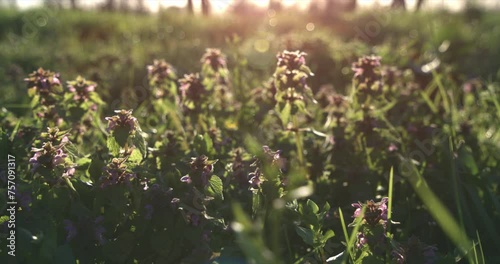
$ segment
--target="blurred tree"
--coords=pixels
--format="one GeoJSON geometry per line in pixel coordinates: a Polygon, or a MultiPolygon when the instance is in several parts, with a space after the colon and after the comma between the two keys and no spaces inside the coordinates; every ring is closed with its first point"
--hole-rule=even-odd
{"type": "Polygon", "coordinates": [[[103,6],[103,9],[108,11],[112,11],[115,10],[115,0],[106,0],[106,1],[103,6]]]}
{"type": "Polygon", "coordinates": [[[391,5],[392,8],[397,9],[397,8],[406,9],[406,5],[405,0],[393,0],[392,4],[391,5]]]}
{"type": "Polygon", "coordinates": [[[44,6],[45,6],[49,8],[60,8],[62,7],[62,3],[60,2],[63,0],[44,0],[44,6]]]}
{"type": "Polygon", "coordinates": [[[121,0],[120,3],[119,9],[122,11],[126,12],[130,11],[129,1],[127,0],[121,0]]]}
{"type": "Polygon", "coordinates": [[[201,0],[201,5],[202,13],[205,17],[206,16],[210,15],[211,10],[210,1],[208,0],[201,0]]]}
{"type": "Polygon", "coordinates": [[[187,8],[186,6],[188,13],[189,14],[194,14],[194,7],[193,2],[192,0],[188,0],[187,3],[187,8]]]}
{"type": "Polygon", "coordinates": [[[269,10],[273,10],[277,12],[280,12],[283,8],[281,1],[282,0],[269,0],[268,10],[269,8],[269,10]]]}
{"type": "Polygon", "coordinates": [[[136,9],[136,11],[140,13],[144,13],[146,11],[144,3],[144,0],[137,0],[136,9]]]}
{"type": "Polygon", "coordinates": [[[78,0],[70,0],[70,8],[72,9],[76,9],[78,8],[77,1],[78,0]]]}
{"type": "Polygon", "coordinates": [[[350,12],[354,11],[357,7],[357,0],[351,0],[348,2],[347,3],[345,7],[345,11],[350,12]]]}
{"type": "Polygon", "coordinates": [[[414,10],[419,11],[420,10],[424,2],[424,0],[418,0],[416,5],[416,9],[414,10]]]}

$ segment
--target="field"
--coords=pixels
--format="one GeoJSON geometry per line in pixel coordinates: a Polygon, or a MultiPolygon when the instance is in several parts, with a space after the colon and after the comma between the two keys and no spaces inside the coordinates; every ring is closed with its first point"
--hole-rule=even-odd
{"type": "Polygon", "coordinates": [[[0,150],[0,263],[39,263],[437,263],[500,263],[500,41],[500,17],[499,12],[470,8],[459,14],[442,11],[406,12],[387,9],[328,14],[321,11],[236,9],[231,13],[214,16],[191,15],[172,8],[152,14],[38,8],[24,11],[0,9],[0,150]]]}

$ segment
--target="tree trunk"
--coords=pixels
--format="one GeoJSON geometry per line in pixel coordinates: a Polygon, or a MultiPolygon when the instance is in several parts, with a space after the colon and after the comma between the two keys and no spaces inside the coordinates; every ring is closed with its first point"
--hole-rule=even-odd
{"type": "Polygon", "coordinates": [[[193,0],[188,0],[187,5],[187,10],[189,14],[194,14],[194,9],[193,0]]]}
{"type": "Polygon", "coordinates": [[[393,0],[393,3],[392,1],[391,7],[395,9],[400,8],[404,10],[406,9],[406,5],[405,0],[393,0]]]}
{"type": "Polygon", "coordinates": [[[78,8],[77,1],[78,0],[70,0],[70,8],[72,9],[76,9],[78,8]]]}
{"type": "Polygon", "coordinates": [[[418,0],[416,5],[416,9],[414,10],[419,11],[420,10],[424,2],[424,0],[418,0]]]}
{"type": "Polygon", "coordinates": [[[206,16],[210,15],[211,10],[209,9],[211,9],[210,5],[210,1],[208,0],[201,0],[201,3],[202,13],[205,17],[206,16]]]}

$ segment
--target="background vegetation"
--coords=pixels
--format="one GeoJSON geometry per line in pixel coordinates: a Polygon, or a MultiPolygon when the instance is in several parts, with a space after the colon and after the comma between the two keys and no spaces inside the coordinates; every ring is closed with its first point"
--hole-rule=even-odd
{"type": "MultiPolygon", "coordinates": [[[[16,154],[20,195],[30,196],[18,211],[18,260],[27,263],[99,263],[103,262],[140,263],[203,263],[207,261],[222,263],[321,263],[343,251],[340,261],[386,262],[397,261],[388,246],[384,255],[371,248],[359,248],[358,227],[346,228],[354,211],[351,203],[389,197],[390,214],[387,240],[394,245],[407,243],[414,237],[437,249],[434,262],[451,263],[457,262],[494,263],[499,261],[500,197],[498,193],[500,158],[500,49],[500,17],[498,12],[471,7],[458,14],[440,10],[410,13],[398,8],[353,12],[327,12],[314,6],[307,12],[290,8],[262,10],[242,3],[225,15],[199,16],[177,9],[162,10],[158,13],[67,10],[53,7],[21,11],[0,9],[1,148],[3,153],[16,154]],[[60,179],[57,169],[42,173],[32,171],[30,147],[39,148],[46,138],[41,137],[47,126],[58,126],[37,116],[38,107],[28,95],[25,78],[40,67],[60,73],[63,87],[79,75],[96,83],[95,111],[88,105],[74,105],[70,96],[60,98],[61,131],[68,129],[72,143],[67,162],[77,170],[67,183],[47,184],[48,174],[60,179]],[[313,75],[308,75],[307,82],[317,103],[304,99],[307,111],[296,105],[287,114],[285,102],[280,102],[276,54],[284,50],[301,50],[313,75]],[[132,109],[144,134],[145,146],[131,142],[141,153],[127,153],[128,143],[118,147],[108,139],[120,137],[107,130],[105,117],[114,116],[117,109],[132,109]],[[381,65],[375,72],[383,87],[378,95],[364,92],[352,66],[360,57],[372,54],[381,56],[381,65]],[[123,184],[114,189],[101,189],[103,167],[113,163],[113,158],[126,158],[129,171],[138,177],[131,188],[123,184]],[[209,156],[205,164],[223,185],[219,191],[218,182],[188,188],[181,176],[196,174],[191,158],[209,156]],[[201,225],[194,225],[185,203],[181,208],[166,206],[175,198],[188,202],[197,187],[207,200],[201,225]],[[208,96],[191,104],[182,94],[183,75],[200,71],[208,96]],[[175,70],[167,88],[153,81],[146,68],[156,59],[165,59],[175,70]],[[226,55],[227,72],[215,74],[199,63],[207,48],[218,48],[226,55]],[[256,168],[260,168],[269,185],[257,186],[248,183],[256,168]],[[222,87],[231,95],[225,103],[212,92],[222,87]],[[78,223],[76,239],[69,239],[69,223],[78,223]],[[87,234],[97,232],[106,229],[103,242],[87,234]],[[155,97],[155,89],[168,91],[169,97],[155,97]],[[276,167],[276,149],[286,165],[276,167]],[[86,114],[76,115],[72,107],[82,109],[86,114]],[[149,183],[149,191],[139,184],[139,180],[149,183]]],[[[1,259],[5,257],[6,218],[2,222],[1,259]]],[[[406,251],[407,263],[424,263],[406,251]]],[[[2,177],[2,199],[6,198],[7,181],[2,177]]],[[[6,176],[6,166],[2,163],[2,174],[6,176]]]]}

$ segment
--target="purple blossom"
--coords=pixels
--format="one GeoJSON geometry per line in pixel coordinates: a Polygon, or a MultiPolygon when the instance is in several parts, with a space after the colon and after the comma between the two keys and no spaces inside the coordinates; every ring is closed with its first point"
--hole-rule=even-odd
{"type": "Polygon", "coordinates": [[[279,53],[277,56],[278,62],[276,66],[281,67],[285,66],[289,71],[301,69],[299,68],[304,65],[305,65],[305,57],[307,54],[298,50],[296,51],[290,51],[286,50],[284,51],[279,53]]]}
{"type": "Polygon", "coordinates": [[[132,110],[117,110],[113,111],[118,114],[117,115],[105,118],[108,122],[107,132],[113,131],[118,127],[124,127],[129,129],[129,133],[134,133],[137,129],[138,128],[137,124],[137,120],[136,118],[132,116],[132,110]]]}
{"type": "Polygon", "coordinates": [[[100,179],[101,183],[101,189],[106,187],[124,183],[130,187],[130,182],[137,178],[137,175],[128,171],[125,163],[126,159],[124,158],[114,158],[104,169],[103,175],[100,179]]]}
{"type": "Polygon", "coordinates": [[[385,227],[387,220],[387,204],[388,198],[384,197],[381,201],[376,203],[372,200],[366,202],[366,204],[363,204],[360,202],[351,204],[356,209],[353,215],[353,219],[361,216],[362,206],[366,205],[366,210],[363,218],[368,224],[372,225],[376,225],[382,222],[385,227]]]}
{"type": "Polygon", "coordinates": [[[358,81],[358,86],[359,84],[360,89],[364,89],[373,90],[379,91],[382,85],[382,75],[380,69],[381,62],[380,64],[381,57],[372,55],[370,56],[365,56],[357,60],[359,61],[352,63],[352,69],[354,72],[354,79],[358,81]]]}
{"type": "Polygon", "coordinates": [[[148,77],[151,85],[156,85],[165,83],[168,80],[175,80],[176,78],[175,74],[175,70],[172,66],[172,65],[168,63],[164,60],[154,60],[152,65],[147,65],[148,77]]]}
{"type": "Polygon", "coordinates": [[[82,103],[88,101],[90,97],[90,94],[95,91],[95,87],[98,85],[95,82],[89,81],[80,76],[79,76],[73,81],[68,81],[68,90],[75,95],[73,95],[73,100],[78,101],[76,102],[82,103]]]}
{"type": "Polygon", "coordinates": [[[216,72],[220,70],[218,69],[225,68],[226,68],[226,59],[224,54],[218,49],[207,48],[205,54],[202,56],[201,61],[203,64],[208,65],[211,67],[214,72],[216,72]]]}

